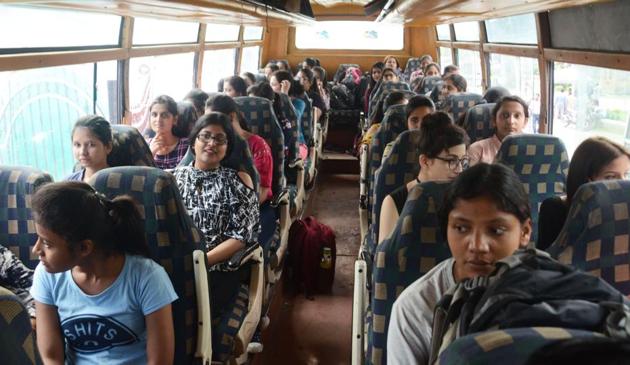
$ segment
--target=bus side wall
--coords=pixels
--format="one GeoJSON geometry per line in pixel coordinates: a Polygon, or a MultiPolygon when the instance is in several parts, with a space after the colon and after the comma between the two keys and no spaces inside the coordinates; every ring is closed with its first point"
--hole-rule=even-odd
{"type": "Polygon", "coordinates": [[[330,76],[332,76],[340,63],[355,63],[360,65],[363,71],[368,71],[375,62],[382,61],[385,56],[390,54],[396,56],[401,64],[401,68],[404,68],[408,58],[428,54],[432,55],[434,59],[437,59],[434,27],[405,27],[404,49],[397,51],[380,51],[362,50],[358,51],[338,50],[304,50],[295,48],[294,31],[288,27],[269,27],[264,36],[264,45],[261,58],[261,68],[271,59],[287,59],[294,70],[296,65],[307,57],[317,57],[330,76]]]}

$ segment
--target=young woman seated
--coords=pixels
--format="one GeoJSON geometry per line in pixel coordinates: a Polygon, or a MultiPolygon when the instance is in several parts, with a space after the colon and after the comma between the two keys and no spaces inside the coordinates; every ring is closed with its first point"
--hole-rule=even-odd
{"type": "Polygon", "coordinates": [[[38,189],[32,200],[35,228],[39,237],[32,251],[41,260],[35,271],[31,293],[36,302],[37,343],[39,351],[45,364],[78,364],[172,364],[174,355],[174,334],[171,303],[178,298],[164,269],[150,258],[140,213],[131,197],[123,196],[110,200],[83,182],[70,181],[48,184],[38,189]]]}
{"type": "Polygon", "coordinates": [[[382,83],[387,82],[397,82],[400,80],[399,75],[391,68],[387,67],[383,69],[381,81],[382,83]]]}
{"type": "Polygon", "coordinates": [[[87,115],[78,119],[73,128],[72,133],[72,147],[74,156],[82,168],[66,178],[66,180],[77,181],[86,181],[93,175],[100,170],[109,167],[107,159],[113,148],[111,124],[100,116],[94,115],[87,115]]]}
{"type": "Polygon", "coordinates": [[[315,66],[312,70],[313,72],[317,90],[324,102],[324,105],[326,110],[330,109],[330,93],[328,89],[327,82],[327,76],[326,72],[324,68],[320,66],[315,66]]]}
{"type": "MultiPolygon", "coordinates": [[[[211,112],[201,117],[195,125],[191,134],[191,148],[195,157],[190,165],[178,167],[172,171],[182,197],[183,203],[196,226],[201,230],[205,238],[207,262],[210,273],[211,308],[213,318],[221,318],[237,294],[240,283],[241,273],[227,265],[227,261],[238,251],[256,244],[260,228],[258,196],[255,191],[251,178],[248,174],[221,165],[221,161],[229,157],[233,150],[235,135],[230,118],[223,113],[211,112]]],[[[220,343],[221,339],[213,335],[213,341],[220,343]]]]}
{"type": "Polygon", "coordinates": [[[193,103],[189,101],[184,100],[184,101],[177,102],[178,114],[178,129],[180,130],[180,134],[187,136],[189,135],[195,123],[199,116],[197,109],[193,103]]]}
{"type": "Polygon", "coordinates": [[[274,72],[279,70],[279,68],[277,64],[275,63],[270,63],[272,62],[268,63],[267,63],[264,69],[264,74],[267,80],[270,80],[271,76],[274,72]]]}
{"type": "Polygon", "coordinates": [[[148,139],[149,146],[155,161],[156,167],[163,169],[171,169],[176,167],[185,155],[188,147],[188,140],[184,131],[180,128],[178,119],[179,115],[177,103],[169,96],[165,95],[160,95],[150,104],[150,123],[151,129],[155,132],[155,136],[148,139]]]}
{"type": "Polygon", "coordinates": [[[205,106],[205,103],[209,96],[209,94],[200,89],[196,88],[189,91],[184,98],[184,101],[188,101],[193,103],[196,112],[198,116],[203,115],[205,106]]]}
{"type": "Polygon", "coordinates": [[[469,278],[489,275],[494,269],[495,262],[508,256],[518,249],[526,247],[530,239],[532,229],[528,196],[514,171],[503,165],[479,164],[464,171],[452,183],[439,210],[439,217],[441,228],[446,236],[453,257],[440,263],[405,289],[393,305],[387,340],[387,361],[389,365],[406,364],[416,364],[425,365],[429,362],[434,307],[446,291],[457,283],[469,278]]]}
{"type": "Polygon", "coordinates": [[[385,68],[389,68],[389,69],[393,70],[398,78],[400,78],[402,74],[402,71],[400,67],[400,64],[396,57],[391,55],[389,55],[384,57],[383,63],[385,64],[385,68]]]}
{"type": "Polygon", "coordinates": [[[495,132],[493,136],[476,142],[471,145],[469,151],[470,160],[472,165],[482,162],[489,163],[493,162],[504,138],[510,135],[517,135],[522,133],[528,122],[529,114],[529,109],[527,104],[524,100],[517,96],[506,96],[497,101],[492,111],[492,121],[495,132]]]}
{"type": "Polygon", "coordinates": [[[304,90],[301,84],[293,79],[289,72],[280,70],[274,73],[271,78],[270,84],[275,93],[283,93],[289,96],[296,113],[297,119],[299,157],[305,162],[309,154],[302,128],[302,116],[305,110],[306,104],[304,100],[302,99],[304,95],[304,90]]]}
{"type": "Polygon", "coordinates": [[[272,186],[273,168],[273,160],[271,150],[268,144],[262,137],[250,132],[246,122],[241,114],[235,101],[229,96],[220,94],[208,99],[208,108],[210,112],[218,112],[227,115],[231,121],[231,127],[238,136],[247,142],[253,159],[254,165],[260,177],[259,196],[259,202],[261,205],[273,198],[272,186]]]}
{"type": "Polygon", "coordinates": [[[442,86],[442,100],[445,100],[448,96],[455,95],[466,92],[467,87],[467,83],[466,79],[462,76],[458,74],[451,74],[444,78],[444,82],[442,86]]]}
{"type": "Polygon", "coordinates": [[[223,93],[231,97],[245,96],[247,95],[246,91],[248,86],[245,80],[239,76],[235,75],[225,79],[223,85],[223,93]]]}
{"type": "Polygon", "coordinates": [[[276,62],[277,68],[278,66],[278,71],[287,71],[292,77],[292,72],[290,66],[286,60],[280,60],[276,62]]]}
{"type": "Polygon", "coordinates": [[[630,152],[622,146],[603,137],[592,137],[583,141],[576,149],[570,162],[566,185],[567,191],[566,197],[554,197],[546,199],[540,206],[538,230],[538,236],[537,249],[546,250],[556,239],[566,220],[573,197],[581,185],[593,181],[630,178],[630,152]]]}
{"type": "Polygon", "coordinates": [[[442,112],[435,112],[424,117],[419,128],[421,134],[418,148],[420,169],[419,173],[416,179],[396,189],[384,199],[381,207],[379,223],[379,243],[390,236],[394,228],[406,201],[409,190],[419,182],[453,180],[470,165],[466,151],[469,141],[467,134],[462,128],[453,124],[449,116],[442,112]]]}
{"type": "Polygon", "coordinates": [[[367,116],[369,104],[372,95],[376,89],[377,85],[381,79],[382,73],[385,67],[383,62],[378,62],[373,64],[371,68],[370,74],[370,78],[366,89],[363,95],[363,101],[364,115],[365,113],[367,116]]]}
{"type": "Polygon", "coordinates": [[[318,122],[323,113],[327,111],[326,105],[318,88],[317,87],[315,78],[314,73],[311,69],[303,69],[298,72],[299,81],[303,88],[305,93],[311,100],[313,108],[313,121],[318,122]]]}
{"type": "Polygon", "coordinates": [[[253,73],[249,72],[244,72],[241,74],[241,78],[246,82],[247,87],[249,87],[256,83],[256,77],[253,73]]]}

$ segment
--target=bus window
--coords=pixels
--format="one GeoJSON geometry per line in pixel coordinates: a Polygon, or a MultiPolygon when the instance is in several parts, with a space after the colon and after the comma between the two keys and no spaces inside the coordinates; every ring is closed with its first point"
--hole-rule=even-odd
{"type": "Polygon", "coordinates": [[[243,36],[243,40],[247,41],[250,40],[262,40],[263,32],[263,27],[259,26],[245,26],[244,29],[243,36]]]}
{"type": "Polygon", "coordinates": [[[207,24],[206,30],[205,41],[208,42],[234,41],[237,41],[239,37],[240,25],[222,24],[207,24]]]}
{"type": "Polygon", "coordinates": [[[210,92],[218,92],[218,83],[220,79],[231,76],[235,74],[236,56],[236,49],[220,49],[218,50],[213,50],[205,51],[203,61],[203,65],[201,86],[203,90],[210,92]]]}
{"type": "Polygon", "coordinates": [[[48,172],[58,181],[73,172],[74,160],[71,147],[71,130],[75,122],[80,116],[93,113],[94,79],[94,63],[76,65],[34,69],[28,70],[0,72],[0,110],[0,165],[10,165],[33,166],[48,172]]]}
{"type": "Polygon", "coordinates": [[[570,156],[583,140],[591,136],[597,135],[605,137],[627,146],[630,144],[630,130],[629,126],[630,106],[630,72],[582,65],[554,62],[553,91],[553,121],[552,128],[553,134],[562,137],[570,156]]]}
{"type": "Polygon", "coordinates": [[[199,23],[185,22],[147,18],[135,18],[133,32],[133,45],[140,45],[161,44],[182,43],[197,43],[199,23]]]}
{"type": "Polygon", "coordinates": [[[530,119],[528,128],[528,132],[537,133],[538,123],[540,112],[540,77],[537,59],[531,58],[511,56],[499,54],[490,54],[490,73],[491,77],[490,86],[501,86],[507,88],[512,94],[516,94],[522,98],[529,104],[530,110],[530,119]]]}
{"type": "Polygon", "coordinates": [[[259,70],[259,66],[260,48],[259,46],[255,46],[251,47],[244,47],[242,50],[243,54],[242,55],[240,71],[241,73],[245,72],[249,72],[257,74],[259,70]]]}
{"type": "Polygon", "coordinates": [[[72,47],[106,46],[114,46],[119,44],[119,36],[121,17],[113,15],[61,10],[0,5],[0,35],[0,49],[12,49],[72,47]]]}
{"type": "Polygon", "coordinates": [[[454,63],[453,60],[452,49],[447,47],[439,47],[439,61],[443,71],[445,67],[454,63]]]}
{"type": "Polygon", "coordinates": [[[458,49],[458,65],[460,69],[460,74],[466,78],[467,84],[467,91],[480,94],[482,93],[482,81],[480,57],[479,52],[463,49],[458,49]]]}
{"type": "Polygon", "coordinates": [[[146,129],[149,118],[149,103],[156,97],[163,94],[168,95],[179,101],[193,86],[194,52],[179,54],[134,58],[130,58],[129,75],[129,101],[132,117],[131,124],[142,132],[146,129]]]}
{"type": "Polygon", "coordinates": [[[403,50],[404,28],[402,24],[393,24],[377,23],[370,21],[323,21],[311,26],[304,26],[300,25],[296,27],[296,47],[300,49],[341,49],[356,50],[360,49],[375,50],[403,50]]]}
{"type": "Polygon", "coordinates": [[[95,113],[104,117],[113,124],[121,123],[122,118],[119,113],[119,87],[117,77],[117,61],[107,61],[97,63],[96,72],[96,98],[95,113]]]}
{"type": "Polygon", "coordinates": [[[479,42],[479,22],[463,22],[461,23],[454,23],[455,36],[456,41],[468,41],[479,42]]]}
{"type": "Polygon", "coordinates": [[[437,39],[441,41],[450,41],[451,39],[450,26],[447,24],[441,24],[436,26],[437,39]]]}
{"type": "Polygon", "coordinates": [[[533,14],[524,14],[522,15],[486,20],[485,23],[488,40],[488,42],[495,43],[533,44],[537,44],[536,24],[535,19],[533,14]]]}

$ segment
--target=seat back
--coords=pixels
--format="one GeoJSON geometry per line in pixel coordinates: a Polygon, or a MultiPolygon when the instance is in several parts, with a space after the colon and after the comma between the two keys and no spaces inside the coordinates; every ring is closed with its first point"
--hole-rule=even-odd
{"type": "Polygon", "coordinates": [[[368,184],[368,212],[371,223],[371,215],[373,202],[374,186],[376,171],[380,169],[383,151],[386,145],[398,137],[398,135],[407,129],[405,109],[405,105],[394,105],[388,109],[378,130],[373,138],[369,149],[368,174],[367,178],[368,184]]]}
{"type": "Polygon", "coordinates": [[[380,84],[372,96],[370,100],[368,111],[368,120],[371,121],[373,120],[376,113],[378,103],[382,101],[388,94],[394,91],[411,91],[409,85],[405,82],[385,82],[380,84]]]}
{"type": "Polygon", "coordinates": [[[241,113],[245,119],[251,132],[265,139],[271,148],[273,159],[273,170],[272,189],[275,197],[280,194],[286,185],[284,171],[284,162],[285,157],[284,152],[284,135],[273,111],[272,102],[265,98],[245,96],[243,97],[238,97],[234,99],[238,105],[241,113]]]}
{"type": "Polygon", "coordinates": [[[443,104],[443,111],[447,112],[451,117],[454,122],[457,122],[460,118],[464,116],[468,110],[474,106],[483,102],[483,97],[479,94],[464,92],[466,93],[462,93],[454,95],[449,95],[445,100],[443,104]]]}
{"type": "Polygon", "coordinates": [[[12,251],[29,268],[34,269],[39,262],[38,257],[30,252],[37,239],[37,236],[31,210],[31,197],[39,186],[53,181],[52,177],[48,174],[34,168],[13,166],[0,166],[0,243],[12,251]]]}
{"type": "Polygon", "coordinates": [[[111,126],[112,130],[113,144],[112,152],[108,156],[108,162],[109,166],[144,166],[155,167],[153,156],[149,147],[139,131],[134,127],[126,125],[115,124],[111,126]]]}
{"type": "Polygon", "coordinates": [[[172,303],[172,307],[175,335],[175,358],[177,362],[191,364],[193,360],[197,330],[197,308],[192,257],[193,249],[205,249],[200,231],[196,228],[183,205],[180,193],[173,176],[169,173],[156,168],[146,167],[127,167],[112,167],[100,171],[89,180],[96,190],[111,198],[125,194],[131,195],[139,205],[142,215],[145,233],[153,259],[162,266],[167,272],[179,299],[172,303]]]}
{"type": "Polygon", "coordinates": [[[433,90],[434,86],[439,83],[443,81],[441,76],[431,76],[429,77],[424,77],[417,91],[418,94],[422,94],[425,95],[433,90]]]}
{"type": "Polygon", "coordinates": [[[466,131],[470,139],[471,144],[479,140],[491,137],[496,132],[492,124],[492,110],[496,104],[494,103],[486,103],[473,106],[466,113],[463,126],[462,126],[466,131]]]}
{"type": "Polygon", "coordinates": [[[425,274],[440,262],[450,257],[451,255],[446,239],[439,228],[437,210],[449,185],[449,182],[425,182],[415,186],[410,190],[407,200],[391,236],[379,244],[376,250],[372,275],[372,297],[371,302],[372,314],[368,337],[368,352],[367,359],[372,364],[386,364],[386,357],[387,331],[393,303],[406,287],[425,274]]]}
{"type": "Polygon", "coordinates": [[[337,83],[341,82],[344,78],[346,74],[346,72],[349,68],[354,67],[360,69],[360,66],[357,64],[340,64],[337,69],[334,75],[333,80],[334,83],[337,83]]]}
{"type": "Polygon", "coordinates": [[[420,168],[419,163],[419,154],[418,150],[421,134],[419,130],[403,131],[395,140],[390,154],[382,163],[380,170],[374,178],[374,189],[372,215],[372,224],[377,244],[379,235],[379,221],[382,203],[385,197],[401,186],[414,179],[418,174],[420,168]]]}
{"type": "Polygon", "coordinates": [[[300,123],[301,123],[302,131],[307,146],[311,147],[314,146],[314,129],[315,121],[313,121],[313,108],[311,99],[306,95],[301,99],[306,103],[305,107],[300,123]]]}
{"type": "Polygon", "coordinates": [[[411,75],[414,71],[419,70],[421,65],[420,60],[419,58],[409,58],[407,61],[404,71],[403,76],[407,82],[408,81],[409,81],[411,75]]]}
{"type": "Polygon", "coordinates": [[[602,338],[601,334],[593,332],[580,330],[550,327],[525,327],[521,328],[511,328],[475,333],[461,337],[450,344],[440,355],[436,363],[443,365],[451,364],[462,365],[491,364],[498,364],[505,363],[508,358],[511,365],[525,365],[534,353],[546,346],[558,342],[573,339],[593,339],[602,338]]]}
{"type": "MultiPolygon", "coordinates": [[[[256,191],[258,191],[259,181],[259,176],[254,166],[252,156],[247,142],[238,136],[235,136],[235,144],[230,157],[221,161],[221,165],[223,166],[232,168],[238,171],[244,171],[250,176],[254,185],[256,191]]],[[[178,165],[179,166],[186,166],[193,162],[195,158],[190,147],[189,147],[185,155],[178,165]]]]}
{"type": "Polygon", "coordinates": [[[298,151],[299,151],[298,142],[298,127],[297,114],[289,96],[280,92],[278,95],[281,100],[282,112],[283,110],[285,120],[278,120],[282,129],[284,136],[284,144],[287,151],[286,154],[287,158],[285,162],[295,161],[299,156],[298,151]]]}
{"type": "Polygon", "coordinates": [[[0,350],[5,364],[41,364],[42,362],[37,349],[34,333],[31,326],[29,314],[17,296],[7,289],[0,287],[0,350]]]}
{"type": "Polygon", "coordinates": [[[615,180],[587,183],[580,187],[573,198],[565,224],[556,240],[548,249],[552,256],[562,262],[576,267],[602,278],[626,296],[630,295],[630,256],[629,249],[630,221],[630,181],[615,180]]]}
{"type": "Polygon", "coordinates": [[[547,198],[565,193],[569,161],[566,149],[562,141],[557,137],[549,135],[541,135],[525,134],[506,137],[502,142],[495,161],[506,165],[514,170],[523,184],[525,189],[529,196],[532,219],[532,229],[531,242],[537,242],[538,226],[538,214],[541,203],[547,198]]]}

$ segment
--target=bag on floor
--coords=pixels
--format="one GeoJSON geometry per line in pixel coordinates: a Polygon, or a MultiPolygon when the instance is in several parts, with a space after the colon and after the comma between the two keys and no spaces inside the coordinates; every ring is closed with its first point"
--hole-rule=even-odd
{"type": "Polygon", "coordinates": [[[496,268],[491,275],[466,280],[449,289],[436,306],[434,313],[433,332],[431,348],[431,365],[438,358],[440,353],[454,340],[467,334],[494,329],[525,327],[555,327],[577,329],[598,332],[612,338],[630,339],[630,301],[622,294],[602,279],[554,260],[545,252],[533,249],[524,249],[496,263],[496,268]]]}
{"type": "Polygon", "coordinates": [[[303,219],[296,220],[291,226],[289,232],[289,261],[291,268],[291,278],[296,288],[303,287],[307,297],[311,298],[314,293],[331,292],[335,272],[336,252],[335,235],[331,228],[318,222],[314,217],[310,216],[303,219]]]}

